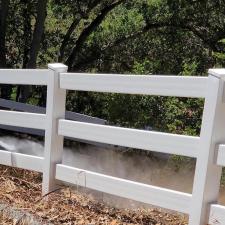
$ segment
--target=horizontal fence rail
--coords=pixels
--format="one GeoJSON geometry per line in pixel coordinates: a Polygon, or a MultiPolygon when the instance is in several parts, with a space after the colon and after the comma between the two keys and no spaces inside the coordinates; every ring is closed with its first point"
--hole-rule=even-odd
{"type": "Polygon", "coordinates": [[[225,206],[218,205],[216,204],[212,204],[210,208],[209,224],[207,225],[224,225],[225,223],[225,206]]]}
{"type": "Polygon", "coordinates": [[[46,120],[46,116],[42,114],[28,113],[22,112],[8,111],[4,110],[0,110],[0,123],[5,125],[22,127],[38,129],[44,130],[47,122],[46,120]]]}
{"type": "Polygon", "coordinates": [[[179,135],[157,132],[117,127],[100,125],[91,124],[79,122],[75,122],[66,120],[59,120],[59,134],[68,137],[72,137],[77,138],[83,140],[88,140],[96,142],[100,142],[113,145],[117,145],[127,147],[159,152],[173,154],[177,154],[192,157],[196,157],[198,153],[199,139],[198,137],[193,137],[189,136],[179,135]]]}
{"type": "Polygon", "coordinates": [[[108,92],[118,93],[135,94],[157,95],[166,96],[192,97],[197,98],[204,98],[207,88],[207,77],[196,77],[174,76],[156,76],[148,75],[150,76],[142,75],[141,76],[135,75],[109,75],[103,74],[99,75],[93,74],[82,74],[60,73],[60,88],[72,90],[83,91],[108,92]]]}
{"type": "Polygon", "coordinates": [[[46,69],[0,69],[0,83],[7,84],[14,84],[35,85],[47,85],[49,81],[49,75],[50,71],[46,69]]]}
{"type": "Polygon", "coordinates": [[[191,201],[191,195],[184,193],[170,190],[140,183],[118,178],[88,171],[63,165],[57,165],[56,172],[56,179],[58,179],[70,183],[78,185],[96,190],[110,194],[119,196],[142,202],[174,210],[185,213],[189,212],[190,203],[191,201]]]}
{"type": "MultiPolygon", "coordinates": [[[[46,114],[46,108],[44,107],[37,106],[19,102],[11,101],[13,100],[8,100],[0,98],[0,107],[7,108],[11,110],[18,111],[34,113],[46,114]]],[[[69,120],[73,120],[83,122],[93,123],[100,124],[106,124],[107,121],[106,120],[95,117],[90,116],[74,112],[68,111],[66,111],[65,114],[65,118],[69,120]]]]}
{"type": "Polygon", "coordinates": [[[224,166],[225,168],[225,145],[221,144],[218,146],[217,164],[217,165],[224,166]]]}
{"type": "Polygon", "coordinates": [[[8,166],[11,166],[24,169],[31,170],[39,172],[43,172],[43,163],[44,161],[42,157],[33,156],[29,155],[21,154],[22,153],[11,152],[0,150],[0,164],[8,166]]]}

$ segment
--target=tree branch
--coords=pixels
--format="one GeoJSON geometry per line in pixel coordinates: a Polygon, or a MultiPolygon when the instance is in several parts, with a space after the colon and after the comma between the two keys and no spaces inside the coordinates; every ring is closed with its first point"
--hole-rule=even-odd
{"type": "Polygon", "coordinates": [[[212,50],[217,52],[216,41],[214,40],[210,37],[207,38],[207,35],[205,31],[200,32],[202,31],[201,30],[193,24],[189,24],[188,21],[178,21],[177,23],[165,22],[150,24],[152,23],[147,24],[145,28],[144,27],[144,31],[148,31],[151,29],[157,29],[164,28],[173,27],[181,29],[190,31],[202,41],[204,45],[210,48],[212,50]]]}
{"type": "Polygon", "coordinates": [[[75,44],[75,46],[72,51],[72,52],[66,61],[66,63],[70,71],[72,68],[77,55],[81,49],[83,45],[86,41],[89,36],[101,23],[104,20],[108,13],[123,2],[126,0],[121,0],[119,1],[114,3],[108,6],[101,10],[101,12],[92,22],[88,27],[84,29],[82,33],[80,35],[75,44]]]}
{"type": "MultiPolygon", "coordinates": [[[[28,62],[26,66],[28,68],[36,68],[36,64],[37,58],[40,48],[42,36],[44,32],[44,25],[47,13],[46,12],[47,4],[47,0],[39,0],[37,4],[37,14],[35,26],[34,30],[33,35],[31,46],[29,54],[29,58],[28,62]]],[[[23,86],[23,85],[19,87],[17,91],[17,100],[24,103],[26,102],[30,95],[30,87],[28,86],[23,86]]]]}
{"type": "Polygon", "coordinates": [[[161,22],[159,23],[148,23],[143,29],[126,36],[120,38],[116,40],[112,43],[108,45],[104,48],[103,49],[99,49],[95,48],[95,51],[92,51],[92,52],[89,56],[85,54],[85,59],[81,60],[81,61],[76,63],[73,67],[73,70],[79,70],[83,67],[88,65],[92,63],[98,59],[110,49],[121,44],[139,37],[145,33],[149,32],[149,30],[156,29],[158,29],[172,27],[178,28],[190,31],[195,35],[202,40],[205,45],[211,49],[215,51],[216,47],[213,42],[209,42],[205,37],[203,33],[202,35],[193,25],[179,23],[181,24],[172,24],[169,22],[161,22]]]}
{"type": "Polygon", "coordinates": [[[79,23],[82,18],[86,17],[86,15],[98,5],[101,1],[102,0],[96,0],[92,2],[93,3],[89,5],[88,10],[87,12],[83,13],[83,12],[79,15],[77,16],[79,17],[74,19],[74,20],[67,31],[67,32],[64,37],[61,45],[60,48],[58,61],[62,61],[64,57],[66,46],[67,46],[72,34],[77,27],[79,23]]]}
{"type": "Polygon", "coordinates": [[[76,28],[79,23],[81,19],[81,17],[77,18],[72,22],[72,23],[67,31],[67,32],[64,37],[61,45],[60,48],[58,60],[59,62],[63,60],[65,52],[65,49],[69,41],[72,34],[76,28]]]}

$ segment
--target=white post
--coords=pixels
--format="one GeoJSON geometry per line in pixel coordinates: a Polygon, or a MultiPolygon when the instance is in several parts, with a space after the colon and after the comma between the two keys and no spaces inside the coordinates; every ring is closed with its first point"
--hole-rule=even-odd
{"type": "Polygon", "coordinates": [[[58,135],[58,118],[65,118],[65,108],[66,94],[66,90],[61,89],[59,88],[60,72],[67,72],[67,66],[59,63],[49,64],[48,67],[52,72],[50,74],[47,92],[47,101],[46,108],[47,126],[45,132],[44,164],[43,169],[43,184],[42,191],[43,195],[44,195],[57,188],[57,184],[55,178],[56,164],[62,162],[63,145],[64,137],[58,135]]]}
{"type": "Polygon", "coordinates": [[[189,221],[189,225],[204,225],[208,224],[209,214],[209,208],[211,203],[215,203],[218,199],[222,167],[216,165],[217,149],[217,144],[225,143],[225,113],[224,90],[224,82],[223,78],[225,75],[225,70],[219,69],[213,69],[209,71],[209,78],[207,94],[205,101],[205,105],[203,115],[201,132],[200,137],[200,150],[197,159],[195,176],[192,197],[192,202],[190,212],[189,221]]]}

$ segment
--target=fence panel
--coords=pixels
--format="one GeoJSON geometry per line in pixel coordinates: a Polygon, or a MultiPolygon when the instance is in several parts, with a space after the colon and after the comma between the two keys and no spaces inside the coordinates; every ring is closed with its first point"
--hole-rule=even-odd
{"type": "MultiPolygon", "coordinates": [[[[203,77],[187,77],[165,76],[144,76],[128,75],[84,74],[60,73],[60,88],[73,90],[84,91],[107,92],[133,94],[140,94],[183,97],[204,98],[207,96],[206,103],[213,98],[216,99],[219,88],[216,86],[219,79],[215,77],[216,81],[213,91],[213,95],[208,97],[207,89],[210,87],[209,78],[203,77]]],[[[59,122],[59,134],[86,140],[96,141],[105,143],[166,153],[182,155],[199,158],[203,152],[203,147],[206,147],[206,156],[213,152],[212,148],[201,145],[202,141],[200,137],[195,137],[157,132],[139,130],[109,126],[96,125],[79,122],[73,122],[62,119],[59,122]]],[[[139,184],[132,188],[131,181],[121,180],[118,182],[117,178],[82,170],[78,168],[73,168],[58,164],[56,174],[57,179],[84,186],[105,192],[149,203],[154,205],[171,209],[191,214],[189,218],[193,218],[197,214],[193,211],[197,209],[199,218],[203,216],[207,217],[205,208],[199,206],[204,203],[202,198],[197,196],[193,201],[193,196],[185,193],[179,193],[179,195],[173,195],[173,201],[171,198],[171,193],[176,193],[171,190],[163,190],[158,187],[149,187],[143,191],[144,184],[139,184]],[[80,174],[84,180],[79,184],[80,174]],[[185,198],[186,206],[182,203],[185,198]],[[195,206],[194,202],[200,200],[195,206]],[[78,178],[74,178],[77,174],[78,178]],[[145,193],[144,198],[142,193],[145,193]],[[164,203],[163,199],[167,200],[164,203]]],[[[204,225],[196,216],[196,223],[190,222],[191,225],[204,225]]],[[[207,160],[204,173],[208,175],[207,170],[208,162],[207,160]]],[[[202,186],[198,183],[194,185],[197,190],[202,186]]],[[[211,113],[213,113],[217,106],[213,104],[211,113]]],[[[206,176],[200,179],[206,181],[206,176]]],[[[211,143],[210,136],[207,141],[211,143]]],[[[208,121],[203,122],[208,126],[208,121]]],[[[199,175],[199,171],[195,173],[199,175]]],[[[207,116],[207,112],[204,118],[207,116]]]]}
{"type": "Polygon", "coordinates": [[[189,225],[204,225],[209,221],[209,225],[225,224],[225,207],[217,204],[222,166],[225,166],[225,94],[224,89],[225,69],[209,70],[209,77],[152,76],[92,74],[78,74],[66,73],[67,67],[62,64],[49,64],[49,70],[0,70],[0,83],[13,84],[47,85],[47,101],[46,114],[16,112],[0,110],[0,123],[6,125],[45,130],[45,149],[44,158],[24,155],[19,153],[8,152],[0,150],[0,163],[5,165],[34,170],[43,172],[43,195],[57,187],[59,181],[63,181],[119,196],[143,202],[189,214],[190,218],[189,225]],[[81,91],[88,91],[155,95],[200,98],[205,98],[203,117],[200,137],[187,136],[117,127],[103,125],[105,121],[98,121],[101,125],[92,124],[85,122],[73,122],[65,119],[66,89],[81,91]],[[187,156],[197,158],[195,177],[192,195],[167,189],[144,184],[76,168],[69,167],[62,164],[63,142],[64,136],[76,138],[88,141],[117,145],[146,150],[187,156]]]}
{"type": "MultiPolygon", "coordinates": [[[[16,84],[33,85],[43,85],[48,86],[49,82],[49,77],[50,71],[43,69],[0,69],[0,83],[18,85],[16,84]]],[[[45,130],[47,123],[45,114],[33,113],[21,112],[5,110],[0,110],[0,124],[3,126],[9,126],[20,127],[24,129],[28,128],[40,130],[45,130]]],[[[31,170],[39,172],[43,172],[43,165],[44,161],[42,157],[38,157],[19,153],[0,150],[0,164],[31,170]]]]}

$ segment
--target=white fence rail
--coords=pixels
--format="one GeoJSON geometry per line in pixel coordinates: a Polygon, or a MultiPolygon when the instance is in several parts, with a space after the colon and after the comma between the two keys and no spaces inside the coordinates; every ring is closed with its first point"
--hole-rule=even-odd
{"type": "Polygon", "coordinates": [[[147,76],[127,75],[123,75],[90,74],[62,73],[60,76],[60,88],[74,90],[86,91],[107,92],[119,93],[134,94],[158,95],[167,96],[192,97],[204,97],[207,89],[207,78],[201,77],[189,77],[167,76],[147,76]]]}
{"type": "Polygon", "coordinates": [[[184,193],[170,190],[140,183],[118,178],[88,171],[79,169],[80,168],[74,168],[60,164],[58,163],[56,173],[56,179],[75,184],[103,192],[135,200],[165,208],[167,208],[185,213],[188,213],[189,211],[191,200],[191,195],[184,193]]]}
{"type": "Polygon", "coordinates": [[[199,137],[195,137],[180,135],[149,131],[117,127],[101,125],[92,124],[81,122],[76,122],[65,120],[59,119],[59,127],[58,131],[60,135],[77,138],[77,139],[94,141],[95,142],[100,142],[115,145],[126,147],[141,149],[143,150],[159,152],[171,154],[175,154],[193,157],[197,156],[199,144],[199,137]]]}
{"type": "Polygon", "coordinates": [[[15,112],[0,110],[0,124],[45,130],[45,153],[43,158],[8,152],[0,150],[0,164],[38,171],[43,173],[43,195],[56,188],[59,181],[75,184],[111,194],[139,201],[161,207],[189,214],[189,225],[204,225],[208,223],[212,225],[225,224],[225,207],[217,204],[222,168],[225,164],[225,96],[224,87],[225,69],[210,69],[208,77],[150,76],[93,74],[67,73],[67,67],[62,64],[50,64],[48,70],[0,70],[0,83],[15,84],[47,85],[47,101],[46,114],[15,112]],[[65,120],[66,89],[72,90],[154,95],[200,98],[205,98],[205,102],[200,137],[196,137],[157,132],[132,129],[65,120]],[[98,142],[172,154],[182,155],[197,158],[194,183],[192,194],[185,193],[144,184],[67,166],[62,164],[63,142],[63,136],[71,137],[88,141],[98,142]]]}

